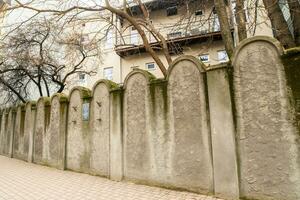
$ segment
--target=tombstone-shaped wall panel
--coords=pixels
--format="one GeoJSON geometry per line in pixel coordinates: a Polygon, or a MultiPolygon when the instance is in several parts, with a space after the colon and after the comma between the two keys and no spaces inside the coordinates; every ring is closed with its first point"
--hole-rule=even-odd
{"type": "Polygon", "coordinates": [[[2,127],[2,120],[3,110],[0,109],[0,133],[1,135],[2,127]]]}
{"type": "Polygon", "coordinates": [[[123,112],[124,138],[124,178],[128,180],[141,181],[147,181],[151,175],[151,169],[150,156],[151,152],[149,142],[150,142],[149,133],[150,128],[149,111],[149,82],[150,76],[148,73],[141,70],[135,70],[128,75],[125,81],[124,101],[123,112]]]}
{"type": "Polygon", "coordinates": [[[206,98],[205,79],[204,74],[200,72],[204,70],[201,64],[196,58],[188,56],[183,56],[176,60],[169,69],[168,80],[168,88],[169,110],[170,114],[169,118],[170,134],[172,146],[171,149],[171,172],[173,184],[178,187],[204,193],[213,193],[213,183],[212,166],[210,133],[208,125],[207,106],[206,98]]]}
{"type": "Polygon", "coordinates": [[[51,105],[50,120],[48,129],[46,129],[46,134],[49,138],[48,149],[48,154],[47,161],[48,165],[61,169],[65,169],[65,151],[66,141],[67,119],[67,113],[68,99],[66,95],[62,94],[56,94],[52,96],[51,101],[51,105]]]}
{"type": "Polygon", "coordinates": [[[1,122],[0,143],[0,153],[1,155],[5,155],[6,142],[5,138],[7,130],[8,113],[8,110],[7,109],[3,109],[1,115],[1,122]]]}
{"type": "Polygon", "coordinates": [[[25,116],[25,105],[19,105],[17,108],[16,116],[15,129],[13,153],[13,157],[19,159],[27,160],[27,157],[24,156],[25,149],[24,140],[24,134],[25,116]]]}
{"type": "Polygon", "coordinates": [[[46,129],[48,128],[50,113],[50,98],[44,97],[43,97],[38,100],[36,107],[36,122],[34,134],[34,143],[33,160],[35,163],[42,164],[47,164],[47,160],[49,148],[49,137],[46,133],[46,129]]]}
{"type": "Polygon", "coordinates": [[[237,113],[237,125],[239,148],[239,152],[241,193],[242,197],[252,199],[282,199],[289,200],[300,199],[300,179],[299,144],[300,138],[294,123],[292,109],[289,103],[289,99],[284,69],[280,59],[281,48],[276,40],[266,37],[255,37],[243,41],[237,49],[234,55],[234,75],[235,101],[237,113]]]}
{"type": "Polygon", "coordinates": [[[111,82],[103,80],[96,83],[93,89],[93,98],[91,102],[91,119],[90,123],[91,133],[90,143],[91,151],[90,168],[92,173],[103,176],[109,176],[110,156],[109,152],[110,146],[110,95],[109,90],[111,87],[111,82]]]}
{"type": "Polygon", "coordinates": [[[5,144],[4,147],[5,147],[3,152],[5,156],[11,157],[12,155],[13,142],[14,134],[14,133],[15,113],[15,108],[9,108],[8,111],[6,127],[6,129],[4,137],[5,144]]]}
{"type": "Polygon", "coordinates": [[[23,151],[21,154],[21,159],[25,160],[29,162],[32,162],[33,154],[34,135],[35,119],[36,106],[36,102],[27,102],[25,106],[25,112],[24,131],[24,139],[23,137],[24,147],[23,151]]]}
{"type": "Polygon", "coordinates": [[[68,110],[67,141],[66,164],[67,169],[82,172],[89,172],[90,160],[89,134],[89,101],[91,96],[91,92],[87,89],[82,87],[75,87],[70,93],[68,110]]]}

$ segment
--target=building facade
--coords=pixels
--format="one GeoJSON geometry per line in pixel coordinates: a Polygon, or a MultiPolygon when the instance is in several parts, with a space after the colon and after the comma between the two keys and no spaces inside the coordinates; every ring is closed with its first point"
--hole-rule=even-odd
{"type": "MultiPolygon", "coordinates": [[[[173,61],[177,57],[182,54],[195,56],[207,65],[213,65],[228,61],[228,59],[222,39],[219,21],[215,11],[213,1],[190,1],[189,5],[183,4],[178,1],[166,1],[157,0],[153,1],[147,1],[146,6],[150,13],[150,18],[153,25],[164,37],[167,41],[173,61]]],[[[142,39],[135,28],[125,20],[117,18],[116,25],[120,30],[113,30],[108,32],[105,44],[103,50],[102,62],[99,66],[99,72],[97,76],[93,77],[85,77],[84,85],[91,87],[96,80],[103,78],[122,84],[127,75],[135,68],[149,71],[158,78],[162,78],[164,76],[151,56],[146,51],[142,39]]],[[[254,33],[250,22],[254,16],[251,10],[247,14],[248,24],[247,22],[249,36],[262,35],[273,36],[271,25],[265,12],[258,12],[257,23],[254,33]]],[[[132,5],[129,11],[134,17],[138,18],[143,17],[138,5],[132,5]]],[[[145,31],[150,43],[154,48],[159,46],[158,42],[152,35],[150,31],[145,31]]],[[[233,17],[231,17],[232,35],[237,46],[238,40],[236,30],[236,25],[233,17]]],[[[158,50],[157,53],[163,62],[165,66],[168,66],[162,52],[158,50]]],[[[234,7],[235,5],[228,5],[234,7]]]]}

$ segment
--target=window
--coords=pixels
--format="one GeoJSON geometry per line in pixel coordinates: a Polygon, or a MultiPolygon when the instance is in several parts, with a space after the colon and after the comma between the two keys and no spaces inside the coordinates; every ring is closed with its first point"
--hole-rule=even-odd
{"type": "Polygon", "coordinates": [[[153,62],[149,63],[146,63],[146,69],[149,70],[155,70],[155,63],[153,62]]]}
{"type": "Polygon", "coordinates": [[[82,73],[79,73],[78,76],[78,84],[82,86],[86,86],[87,81],[86,78],[86,74],[82,73]]]}
{"type": "Polygon", "coordinates": [[[137,45],[139,41],[139,35],[137,30],[133,27],[131,29],[131,39],[130,37],[131,41],[131,44],[136,44],[137,45]]]}
{"type": "Polygon", "coordinates": [[[209,54],[202,54],[204,55],[200,55],[199,58],[203,63],[205,63],[209,62],[209,54]]]}
{"type": "Polygon", "coordinates": [[[107,67],[109,68],[104,68],[103,75],[105,79],[109,80],[113,80],[113,67],[107,67]]]}
{"type": "Polygon", "coordinates": [[[195,10],[195,15],[198,16],[199,16],[203,15],[203,11],[201,10],[197,10],[196,12],[195,10]]]}
{"type": "Polygon", "coordinates": [[[173,7],[169,7],[165,10],[167,11],[167,16],[170,16],[177,15],[178,12],[177,7],[178,6],[171,6],[173,7]]]}
{"type": "Polygon", "coordinates": [[[86,77],[86,74],[82,73],[80,73],[79,76],[79,80],[81,81],[85,81],[86,77]]]}
{"type": "Polygon", "coordinates": [[[113,31],[111,30],[110,29],[107,33],[105,47],[105,48],[109,49],[107,48],[112,48],[114,44],[113,41],[113,31]]]}
{"type": "Polygon", "coordinates": [[[222,63],[223,62],[227,62],[228,60],[228,56],[225,50],[220,50],[222,51],[218,51],[218,61],[222,63]]]}
{"type": "Polygon", "coordinates": [[[219,31],[220,31],[220,24],[218,16],[215,14],[213,20],[213,30],[214,32],[219,31]]]}

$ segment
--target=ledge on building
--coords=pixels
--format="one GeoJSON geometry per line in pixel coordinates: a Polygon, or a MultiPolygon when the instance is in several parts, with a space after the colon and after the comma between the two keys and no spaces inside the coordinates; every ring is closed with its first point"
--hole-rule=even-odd
{"type": "MultiPolygon", "coordinates": [[[[182,54],[183,52],[183,47],[187,45],[199,43],[206,41],[209,39],[216,40],[222,40],[221,33],[220,31],[215,31],[217,32],[212,32],[208,33],[195,35],[185,36],[167,40],[168,47],[171,54],[182,54]]],[[[117,54],[121,57],[125,57],[146,52],[145,46],[142,44],[138,45],[130,46],[119,45],[115,47],[115,50],[117,54]]],[[[153,49],[157,51],[161,50],[159,42],[154,42],[149,44],[153,47],[153,49]]]]}

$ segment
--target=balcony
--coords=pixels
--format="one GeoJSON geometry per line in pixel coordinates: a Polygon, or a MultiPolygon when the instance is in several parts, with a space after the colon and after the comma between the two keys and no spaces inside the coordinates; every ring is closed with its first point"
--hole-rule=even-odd
{"type": "MultiPolygon", "coordinates": [[[[197,43],[200,43],[209,39],[217,40],[221,40],[221,34],[220,29],[219,22],[217,18],[209,18],[211,19],[194,21],[189,23],[176,23],[170,24],[163,26],[157,28],[160,33],[166,38],[169,50],[173,54],[181,54],[184,46],[197,43]]],[[[122,57],[126,57],[127,56],[145,52],[146,51],[142,39],[136,31],[132,31],[131,34],[119,36],[117,43],[115,46],[115,50],[118,55],[122,57]]],[[[160,50],[160,45],[159,43],[148,30],[146,33],[151,46],[158,51],[160,50]]]]}

